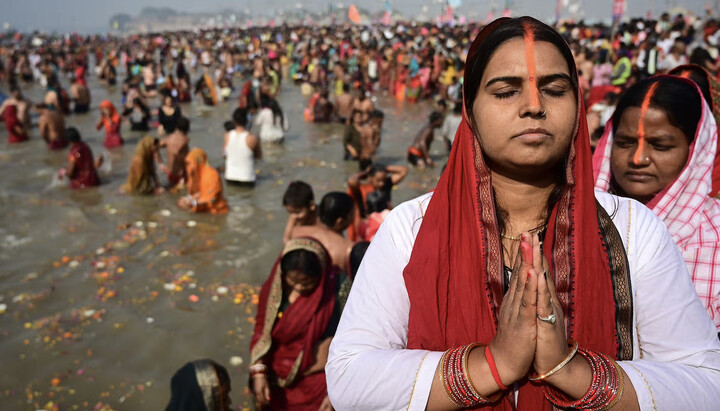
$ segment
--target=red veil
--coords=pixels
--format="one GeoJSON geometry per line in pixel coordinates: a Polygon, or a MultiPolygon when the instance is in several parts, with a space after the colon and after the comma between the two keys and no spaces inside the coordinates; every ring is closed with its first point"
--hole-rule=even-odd
{"type": "MultiPolygon", "coordinates": [[[[496,314],[503,297],[503,260],[490,171],[484,161],[480,146],[471,130],[468,118],[469,107],[465,107],[464,120],[458,128],[448,163],[429,204],[416,240],[404,277],[411,304],[407,348],[440,351],[475,342],[488,344],[496,334],[497,319],[496,314]]],[[[631,301],[628,278],[623,282],[614,271],[613,259],[626,261],[620,238],[609,219],[595,199],[588,131],[582,101],[579,97],[575,134],[567,156],[566,187],[552,211],[544,240],[544,250],[567,321],[568,336],[578,341],[581,347],[602,352],[615,358],[626,359],[632,355],[631,301]],[[625,307],[616,305],[616,281],[624,287],[625,307]]],[[[549,410],[553,407],[544,397],[541,386],[531,384],[525,379],[519,382],[518,410],[549,410]]],[[[468,81],[473,64],[479,56],[478,47],[494,31],[512,20],[505,18],[494,21],[479,33],[469,50],[465,86],[473,82],[468,81]]],[[[505,397],[488,408],[503,410],[514,409],[512,392],[508,392],[505,397]]],[[[535,19],[523,17],[522,21],[538,23],[535,19]]]]}
{"type": "Polygon", "coordinates": [[[327,393],[324,371],[303,377],[304,373],[315,361],[314,348],[326,331],[335,307],[338,276],[331,263],[329,255],[323,246],[315,240],[308,238],[298,238],[287,242],[281,255],[276,262],[268,279],[264,284],[260,293],[254,333],[251,340],[251,365],[261,361],[267,365],[278,386],[284,389],[284,393],[272,392],[270,409],[317,410],[327,393]],[[282,276],[280,264],[283,256],[293,251],[302,249],[315,253],[322,264],[323,273],[319,284],[312,294],[300,297],[279,316],[279,311],[282,299],[282,276]]]}

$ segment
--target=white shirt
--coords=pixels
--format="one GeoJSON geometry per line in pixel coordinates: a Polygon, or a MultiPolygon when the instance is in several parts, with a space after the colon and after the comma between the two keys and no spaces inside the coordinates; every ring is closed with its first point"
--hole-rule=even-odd
{"type": "Polygon", "coordinates": [[[253,120],[254,125],[258,128],[258,136],[262,142],[278,143],[282,141],[285,133],[289,128],[287,115],[283,115],[282,125],[279,119],[276,122],[272,110],[268,108],[262,108],[253,120]]]}
{"type": "Polygon", "coordinates": [[[247,140],[249,133],[246,131],[239,133],[235,130],[228,132],[228,140],[225,152],[226,157],[225,166],[225,180],[244,182],[255,182],[256,178],[254,160],[254,151],[247,145],[247,140]]]}
{"type": "MultiPolygon", "coordinates": [[[[720,406],[720,344],[715,327],[697,296],[680,254],[663,223],[648,209],[636,201],[596,191],[596,198],[612,217],[627,250],[632,285],[635,332],[634,339],[633,360],[619,362],[636,391],[641,410],[718,410],[720,406]]],[[[394,209],[384,222],[370,246],[362,262],[331,346],[326,371],[329,397],[336,410],[422,410],[426,407],[432,383],[442,352],[406,349],[410,303],[402,272],[408,262],[431,193],[405,203],[394,209]]]]}
{"type": "Polygon", "coordinates": [[[454,141],[457,130],[463,120],[462,115],[455,115],[453,112],[445,117],[443,124],[440,130],[440,138],[446,138],[450,141],[451,145],[454,141]]]}

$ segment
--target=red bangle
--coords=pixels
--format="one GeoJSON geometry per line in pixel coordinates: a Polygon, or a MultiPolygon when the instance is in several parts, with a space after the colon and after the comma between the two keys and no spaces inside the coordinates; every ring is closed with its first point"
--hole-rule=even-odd
{"type": "Polygon", "coordinates": [[[489,344],[485,348],[485,355],[493,377],[496,383],[500,388],[502,390],[507,390],[508,388],[507,386],[503,385],[498,372],[495,362],[490,349],[489,344]]]}

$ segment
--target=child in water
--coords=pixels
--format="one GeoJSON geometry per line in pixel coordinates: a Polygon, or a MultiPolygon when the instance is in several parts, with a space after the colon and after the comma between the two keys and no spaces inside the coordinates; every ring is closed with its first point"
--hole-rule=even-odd
{"type": "Polygon", "coordinates": [[[291,237],[291,233],[296,226],[311,226],[317,224],[318,218],[316,205],[314,201],[314,194],[311,186],[303,181],[294,181],[289,184],[283,197],[283,205],[289,214],[288,220],[286,226],[283,236],[283,243],[287,242],[291,237]]]}

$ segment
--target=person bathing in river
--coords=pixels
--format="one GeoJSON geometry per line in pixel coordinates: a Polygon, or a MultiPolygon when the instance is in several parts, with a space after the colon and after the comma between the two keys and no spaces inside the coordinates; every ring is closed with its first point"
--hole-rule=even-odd
{"type": "Polygon", "coordinates": [[[331,264],[329,254],[319,242],[313,239],[303,238],[288,241],[261,290],[255,324],[250,346],[250,388],[261,410],[329,411],[333,409],[327,397],[324,367],[327,361],[328,349],[336,328],[350,288],[351,281],[331,264]]]}
{"type": "Polygon", "coordinates": [[[75,114],[81,114],[86,113],[89,111],[91,99],[89,90],[86,83],[83,81],[79,81],[76,77],[71,78],[70,97],[74,104],[73,110],[75,114]]]}
{"type": "Polygon", "coordinates": [[[190,121],[185,117],[180,117],[175,124],[173,132],[168,136],[160,140],[159,147],[166,149],[167,164],[160,164],[160,168],[168,177],[169,187],[173,188],[187,180],[185,161],[187,155],[189,151],[189,139],[188,135],[190,128],[190,121]]]}
{"type": "Polygon", "coordinates": [[[81,138],[80,132],[75,127],[69,127],[64,133],[65,139],[72,144],[70,150],[68,157],[68,167],[60,170],[59,177],[67,176],[70,182],[70,187],[74,189],[81,189],[100,185],[100,181],[97,170],[103,163],[103,157],[101,154],[94,162],[92,150],[81,138]]]}
{"type": "Polygon", "coordinates": [[[442,126],[443,122],[443,116],[439,112],[435,111],[430,115],[428,124],[423,127],[417,135],[413,143],[408,149],[407,156],[408,162],[412,165],[420,168],[433,167],[434,163],[429,153],[431,144],[434,139],[434,130],[442,126]]]}
{"type": "Polygon", "coordinates": [[[317,224],[318,220],[318,214],[317,207],[314,200],[314,195],[312,187],[304,181],[293,181],[288,186],[283,196],[283,206],[289,214],[283,236],[283,242],[287,242],[291,237],[292,230],[297,226],[311,226],[317,224]]]}
{"type": "Polygon", "coordinates": [[[343,237],[342,232],[350,225],[353,220],[354,214],[354,205],[350,196],[344,193],[338,192],[332,192],[325,195],[320,203],[319,212],[319,218],[314,225],[297,225],[291,230],[290,235],[291,240],[306,237],[312,237],[319,241],[327,250],[331,257],[332,264],[342,271],[346,269],[348,262],[348,257],[352,247],[353,242],[343,237]]]}
{"type": "Polygon", "coordinates": [[[217,170],[208,164],[208,159],[205,151],[199,148],[194,148],[186,157],[185,162],[186,172],[188,179],[187,184],[188,192],[188,196],[180,198],[178,202],[179,207],[186,210],[196,212],[207,212],[213,214],[226,214],[229,210],[227,202],[223,195],[223,188],[221,178],[217,170]]]}
{"type": "Polygon", "coordinates": [[[150,136],[146,136],[137,145],[135,154],[131,162],[127,182],[120,188],[125,194],[142,195],[159,194],[164,192],[164,189],[160,186],[155,169],[155,159],[159,144],[158,139],[150,136]]]}
{"type": "Polygon", "coordinates": [[[104,145],[108,149],[122,146],[124,143],[120,133],[120,129],[122,120],[114,105],[108,100],[101,101],[100,108],[101,118],[97,124],[95,129],[99,130],[104,127],[106,133],[104,145]]]}

